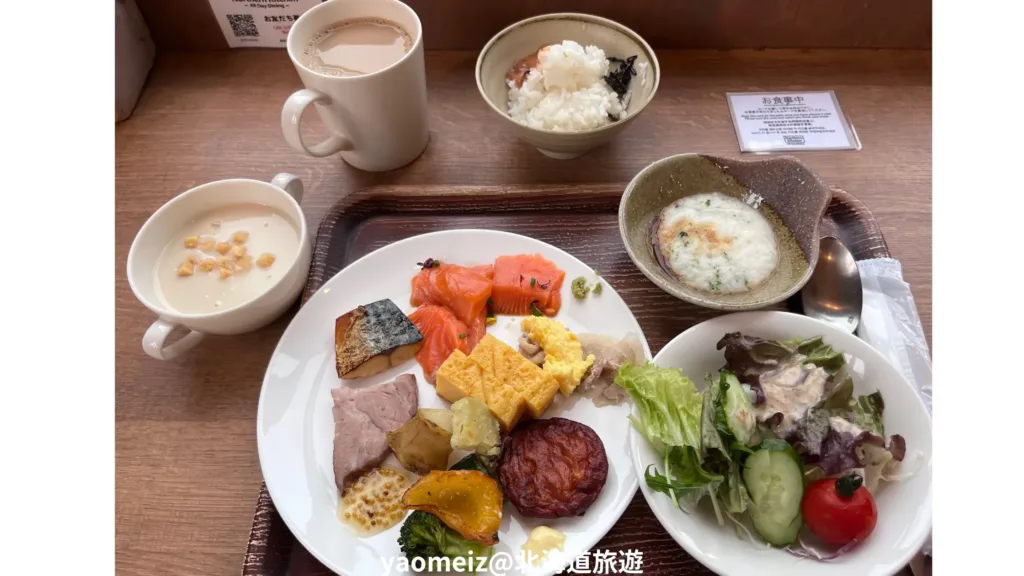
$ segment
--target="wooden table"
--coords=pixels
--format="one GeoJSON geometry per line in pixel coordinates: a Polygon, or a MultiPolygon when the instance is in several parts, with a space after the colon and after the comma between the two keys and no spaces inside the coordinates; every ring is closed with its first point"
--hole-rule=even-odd
{"type": "Polygon", "coordinates": [[[659,51],[664,77],[654,102],[616,142],[575,161],[553,161],[511,137],[478,95],[473,76],[476,52],[435,52],[426,54],[432,143],[417,163],[383,175],[357,172],[337,158],[310,159],[289,149],[279,128],[281,104],[301,84],[284,51],[221,51],[161,55],[133,116],[116,127],[116,567],[121,574],[233,574],[240,569],[261,478],[255,439],[256,406],[265,365],[290,315],[255,333],[234,337],[209,337],[182,361],[161,363],[142,352],[139,339],[154,317],[132,295],[125,276],[125,262],[134,235],[152,212],[179,192],[208,181],[236,177],[266,179],[281,171],[299,175],[307,186],[303,206],[312,230],[335,200],[353,191],[373,184],[501,184],[626,182],[647,163],[671,154],[690,151],[739,155],[724,96],[726,91],[834,89],[864,144],[862,152],[810,152],[798,155],[827,182],[855,194],[874,211],[894,256],[901,260],[929,339],[931,330],[931,52],[906,51],[659,51]]]}

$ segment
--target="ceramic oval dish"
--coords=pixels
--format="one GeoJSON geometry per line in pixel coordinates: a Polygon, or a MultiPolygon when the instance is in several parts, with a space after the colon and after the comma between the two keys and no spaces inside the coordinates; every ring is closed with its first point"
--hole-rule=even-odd
{"type": "Polygon", "coordinates": [[[485,45],[478,58],[475,72],[478,89],[486,102],[512,129],[516,136],[549,157],[560,159],[574,158],[611,141],[644,109],[654,96],[660,82],[660,66],[652,48],[635,32],[613,21],[592,15],[571,13],[557,13],[533,17],[513,24],[497,34],[485,45]],[[631,87],[633,94],[626,109],[627,115],[620,120],[596,129],[572,132],[556,132],[527,127],[512,120],[508,113],[509,86],[506,81],[506,73],[519,60],[542,47],[564,41],[573,40],[584,46],[594,45],[604,50],[608,57],[626,58],[637,55],[636,64],[647,63],[646,78],[634,77],[631,87]]]}
{"type": "Polygon", "coordinates": [[[685,301],[709,308],[734,311],[762,308],[782,301],[799,291],[810,278],[818,258],[821,219],[832,197],[830,189],[822,180],[793,157],[785,157],[751,160],[741,160],[698,154],[683,154],[665,158],[650,165],[636,175],[626,188],[620,203],[618,216],[620,233],[627,252],[634,263],[645,276],[665,291],[685,301]],[[762,284],[746,292],[720,294],[703,291],[687,286],[660,264],[652,240],[653,227],[662,209],[681,198],[711,192],[718,192],[744,200],[767,219],[779,244],[779,264],[772,276],[762,284]]]}

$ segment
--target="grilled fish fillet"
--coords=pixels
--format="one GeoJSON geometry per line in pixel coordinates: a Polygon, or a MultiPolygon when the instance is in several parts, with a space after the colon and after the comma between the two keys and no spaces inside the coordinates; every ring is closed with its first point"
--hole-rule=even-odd
{"type": "Polygon", "coordinates": [[[422,345],[423,337],[419,330],[391,300],[385,299],[353,309],[337,319],[335,329],[337,374],[341,379],[353,379],[375,375],[414,357],[422,345]]]}

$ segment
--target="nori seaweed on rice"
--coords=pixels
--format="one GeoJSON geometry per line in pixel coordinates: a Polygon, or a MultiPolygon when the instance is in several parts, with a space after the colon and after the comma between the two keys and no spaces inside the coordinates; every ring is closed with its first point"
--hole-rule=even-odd
{"type": "Polygon", "coordinates": [[[610,65],[617,65],[617,69],[609,71],[608,75],[604,78],[609,87],[617,93],[620,99],[624,97],[628,90],[631,78],[637,74],[633,66],[638,56],[634,55],[624,60],[614,57],[608,57],[610,65]]]}

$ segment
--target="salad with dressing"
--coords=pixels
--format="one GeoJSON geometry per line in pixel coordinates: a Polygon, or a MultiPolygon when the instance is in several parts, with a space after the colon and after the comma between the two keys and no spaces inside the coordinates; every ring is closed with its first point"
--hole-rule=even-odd
{"type": "Polygon", "coordinates": [[[633,398],[638,413],[629,419],[660,456],[660,462],[647,468],[644,479],[651,489],[667,494],[677,507],[690,514],[702,500],[709,499],[720,525],[731,520],[740,535],[754,540],[745,518],[764,542],[800,556],[826,560],[834,559],[869,537],[878,518],[873,495],[882,481],[897,481],[908,474],[901,470],[907,451],[905,439],[896,433],[886,438],[883,422],[884,400],[879,392],[856,396],[845,356],[818,338],[772,341],[736,332],[727,334],[716,344],[724,352],[725,366],[715,374],[706,374],[707,385],[702,392],[678,368],[663,368],[651,363],[622,365],[614,381],[633,398]]]}

